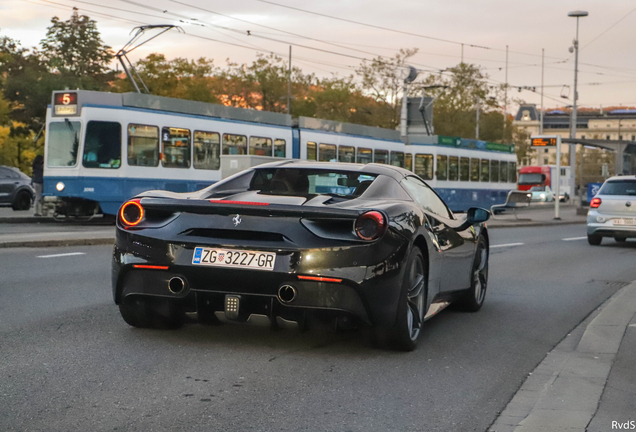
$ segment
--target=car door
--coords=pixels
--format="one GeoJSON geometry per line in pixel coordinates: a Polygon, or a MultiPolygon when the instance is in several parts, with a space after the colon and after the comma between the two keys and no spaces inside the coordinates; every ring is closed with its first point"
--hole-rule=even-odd
{"type": "Polygon", "coordinates": [[[456,219],[441,198],[425,183],[417,177],[409,176],[402,182],[405,188],[426,214],[440,249],[443,253],[441,291],[453,291],[468,288],[470,283],[470,275],[475,245],[474,229],[469,229],[458,231],[454,228],[460,226],[461,222],[456,219]]]}
{"type": "Polygon", "coordinates": [[[9,168],[0,167],[0,203],[11,203],[12,201],[13,195],[17,185],[19,179],[14,178],[12,170],[8,169],[9,168]]]}

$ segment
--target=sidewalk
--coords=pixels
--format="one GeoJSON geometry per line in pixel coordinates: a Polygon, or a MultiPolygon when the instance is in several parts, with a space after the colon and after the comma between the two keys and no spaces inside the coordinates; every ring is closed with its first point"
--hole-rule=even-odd
{"type": "Polygon", "coordinates": [[[634,429],[632,421],[636,420],[636,397],[636,371],[633,366],[633,360],[636,354],[636,280],[616,293],[557,345],[528,377],[525,382],[490,428],[488,432],[572,432],[576,431],[601,432],[622,429],[634,429]]]}
{"type": "Polygon", "coordinates": [[[554,219],[555,215],[554,205],[550,203],[546,205],[542,203],[538,204],[533,203],[528,207],[517,210],[517,220],[511,210],[509,210],[500,215],[492,215],[486,226],[490,228],[497,228],[531,226],[560,225],[569,224],[586,224],[586,215],[577,215],[577,207],[573,205],[561,205],[560,212],[560,220],[554,219]]]}

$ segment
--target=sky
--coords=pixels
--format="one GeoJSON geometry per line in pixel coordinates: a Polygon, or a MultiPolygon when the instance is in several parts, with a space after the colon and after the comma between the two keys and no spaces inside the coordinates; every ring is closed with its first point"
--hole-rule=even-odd
{"type": "Polygon", "coordinates": [[[286,59],[292,44],[292,64],[320,77],[351,75],[364,59],[393,56],[402,48],[418,48],[420,52],[408,61],[424,76],[455,66],[462,61],[480,66],[493,86],[506,82],[506,47],[508,47],[507,81],[510,86],[508,112],[514,115],[517,99],[540,106],[542,71],[544,75],[544,107],[548,109],[572,104],[574,75],[574,55],[569,52],[576,34],[576,18],[568,17],[568,11],[585,10],[590,15],[579,19],[579,46],[578,103],[580,107],[636,106],[636,2],[632,0],[544,0],[522,1],[500,0],[323,0],[319,2],[284,0],[81,0],[0,0],[0,35],[19,40],[25,48],[35,46],[44,38],[52,16],[69,19],[73,7],[97,21],[104,42],[118,51],[129,40],[132,27],[145,24],[178,24],[185,33],[172,30],[131,53],[132,62],[153,52],[164,53],[169,60],[176,57],[213,59],[216,65],[225,67],[227,58],[236,63],[251,63],[259,53],[274,53],[286,59]],[[546,55],[542,68],[542,49],[546,55]]]}

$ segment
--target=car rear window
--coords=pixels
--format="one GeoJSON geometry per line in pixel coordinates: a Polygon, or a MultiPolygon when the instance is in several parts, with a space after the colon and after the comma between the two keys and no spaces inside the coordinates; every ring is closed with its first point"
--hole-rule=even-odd
{"type": "Polygon", "coordinates": [[[602,187],[599,192],[600,195],[627,195],[636,196],[636,180],[615,180],[606,182],[602,187]]]}
{"type": "Polygon", "coordinates": [[[285,168],[274,168],[270,169],[256,169],[250,185],[250,189],[273,195],[282,195],[303,196],[323,194],[334,195],[344,197],[355,197],[361,195],[375,179],[376,175],[357,172],[285,168]]]}

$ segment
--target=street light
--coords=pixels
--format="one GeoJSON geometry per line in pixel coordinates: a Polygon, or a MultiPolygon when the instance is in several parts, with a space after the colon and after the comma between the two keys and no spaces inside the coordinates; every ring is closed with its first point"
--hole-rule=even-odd
{"type": "MultiPolygon", "coordinates": [[[[577,90],[578,60],[578,42],[579,22],[579,18],[588,16],[588,11],[570,11],[567,16],[576,18],[576,36],[573,42],[573,47],[575,55],[574,82],[574,86],[573,105],[571,119],[572,124],[571,129],[570,138],[576,139],[577,115],[577,106],[578,94],[577,90]]],[[[576,147],[576,143],[571,144],[570,153],[571,191],[574,196],[576,184],[575,183],[576,147]]]]}

